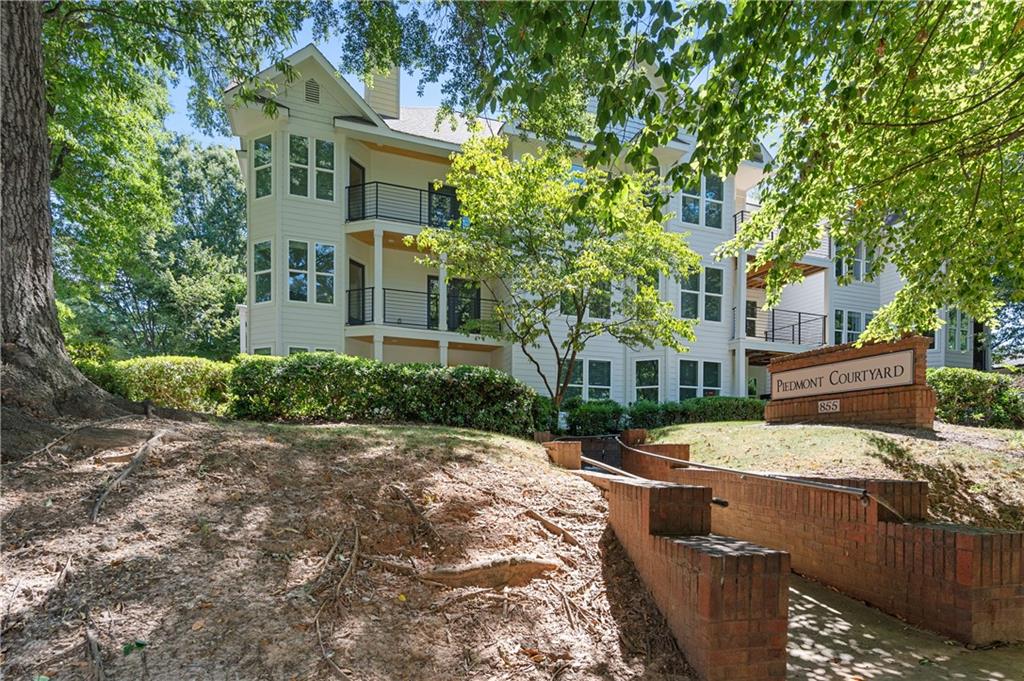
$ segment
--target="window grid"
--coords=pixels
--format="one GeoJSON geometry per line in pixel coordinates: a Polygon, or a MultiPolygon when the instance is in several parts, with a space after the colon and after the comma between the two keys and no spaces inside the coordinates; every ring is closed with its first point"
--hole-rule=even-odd
{"type": "Polygon", "coordinates": [[[681,293],[680,310],[680,317],[686,319],[699,319],[699,314],[700,282],[701,276],[699,271],[691,274],[680,282],[681,293]]]}
{"type": "Polygon", "coordinates": [[[288,249],[288,278],[289,300],[296,302],[308,302],[308,279],[309,261],[308,252],[309,248],[308,242],[291,240],[288,249]]]}
{"type": "Polygon", "coordinates": [[[270,302],[272,298],[272,247],[270,239],[254,244],[253,251],[254,303],[270,302]]]}
{"type": "Polygon", "coordinates": [[[724,181],[717,176],[705,174],[701,176],[697,186],[684,188],[682,192],[681,201],[680,220],[685,223],[713,229],[721,229],[724,203],[724,181]]]}
{"type": "Polygon", "coordinates": [[[718,362],[681,359],[679,363],[679,386],[678,399],[682,400],[699,396],[712,397],[721,395],[722,381],[722,364],[718,362]]]}
{"type": "Polygon", "coordinates": [[[724,274],[724,270],[720,268],[709,267],[705,267],[704,286],[705,291],[704,298],[704,320],[719,322],[722,318],[722,301],[724,274]]]}
{"type": "Polygon", "coordinates": [[[289,191],[290,195],[306,197],[309,192],[309,137],[291,134],[289,138],[289,191]]]}
{"type": "Polygon", "coordinates": [[[948,312],[947,335],[947,349],[954,352],[966,353],[969,346],[969,317],[961,311],[951,307],[948,312]]]}
{"type": "Polygon", "coordinates": [[[611,360],[582,359],[578,358],[573,362],[571,375],[564,398],[579,397],[589,400],[611,399],[611,360]]]}
{"type": "Polygon", "coordinates": [[[270,134],[253,140],[253,162],[255,181],[255,198],[263,198],[272,194],[272,138],[270,134]]]}
{"type": "Polygon", "coordinates": [[[637,401],[642,400],[659,401],[660,393],[660,363],[658,359],[635,360],[635,397],[637,401]]]}
{"type": "Polygon", "coordinates": [[[335,302],[335,246],[331,244],[315,243],[314,272],[316,289],[315,298],[316,303],[332,304],[335,302]]]}
{"type": "Polygon", "coordinates": [[[857,340],[874,317],[874,313],[862,313],[857,311],[835,308],[834,313],[834,344],[839,345],[845,343],[851,343],[857,340]]]}
{"type": "Polygon", "coordinates": [[[331,141],[315,139],[315,197],[320,200],[333,201],[335,197],[334,192],[335,163],[334,158],[334,143],[331,141]]]}

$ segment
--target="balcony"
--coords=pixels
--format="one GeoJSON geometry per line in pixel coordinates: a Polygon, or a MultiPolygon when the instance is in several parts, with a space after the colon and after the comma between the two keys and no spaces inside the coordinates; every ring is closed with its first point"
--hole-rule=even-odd
{"type": "MultiPolygon", "coordinates": [[[[445,323],[441,324],[440,296],[435,292],[412,291],[399,289],[383,288],[383,325],[420,329],[475,332],[484,330],[496,324],[493,317],[496,301],[471,293],[450,292],[447,298],[447,309],[445,323]]],[[[349,312],[348,326],[374,324],[374,288],[348,290],[349,312]]]]}
{"type": "MultiPolygon", "coordinates": [[[[827,322],[826,315],[807,312],[777,309],[767,310],[757,309],[754,315],[749,314],[744,318],[737,316],[735,307],[733,310],[735,325],[743,324],[743,337],[768,342],[818,346],[826,344],[827,330],[827,322]]],[[[740,334],[734,331],[734,338],[739,338],[740,334]]]]}
{"type": "Polygon", "coordinates": [[[444,187],[439,191],[411,187],[381,182],[371,182],[363,184],[347,186],[347,222],[376,219],[436,227],[447,227],[452,222],[460,218],[459,204],[452,188],[444,187]]]}

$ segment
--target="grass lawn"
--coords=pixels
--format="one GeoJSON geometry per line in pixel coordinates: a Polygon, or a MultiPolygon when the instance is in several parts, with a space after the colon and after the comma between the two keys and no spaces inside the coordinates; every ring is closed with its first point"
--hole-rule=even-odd
{"type": "Polygon", "coordinates": [[[927,480],[930,484],[930,508],[936,519],[995,527],[1024,529],[1024,431],[965,427],[937,423],[935,432],[893,428],[811,425],[772,425],[749,421],[687,424],[662,428],[652,432],[652,442],[691,443],[691,459],[697,461],[747,470],[843,477],[873,477],[927,480]]]}

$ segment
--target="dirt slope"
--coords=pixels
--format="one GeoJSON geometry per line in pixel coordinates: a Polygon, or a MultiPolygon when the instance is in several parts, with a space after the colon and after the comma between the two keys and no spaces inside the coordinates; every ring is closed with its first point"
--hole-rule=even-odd
{"type": "Polygon", "coordinates": [[[394,679],[505,678],[550,679],[689,678],[685,663],[622,551],[605,526],[606,505],[597,490],[577,478],[548,467],[540,447],[518,440],[468,431],[423,427],[299,426],[173,422],[139,418],[120,422],[114,427],[150,431],[171,427],[185,439],[162,447],[106,501],[95,525],[88,518],[97,490],[124,462],[98,464],[93,452],[43,454],[4,466],[3,495],[2,671],[7,678],[85,679],[93,672],[85,635],[92,634],[108,679],[300,679],[315,678],[394,679]],[[555,560],[560,569],[523,587],[489,590],[430,586],[405,573],[515,553],[555,560]],[[531,508],[570,532],[580,543],[575,546],[553,536],[522,513],[531,508]],[[358,527],[360,559],[350,566],[358,527]],[[313,622],[319,611],[322,647],[313,622]]]}

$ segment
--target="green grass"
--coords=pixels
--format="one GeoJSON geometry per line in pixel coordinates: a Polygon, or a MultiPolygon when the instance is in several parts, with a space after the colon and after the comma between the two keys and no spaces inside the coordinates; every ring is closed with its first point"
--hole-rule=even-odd
{"type": "Polygon", "coordinates": [[[719,422],[670,426],[652,431],[653,442],[690,443],[692,460],[746,470],[841,477],[869,477],[928,480],[930,487],[930,505],[935,519],[997,527],[1024,529],[1024,433],[1018,431],[937,424],[936,432],[903,429],[813,425],[767,425],[762,422],[719,422]]]}

